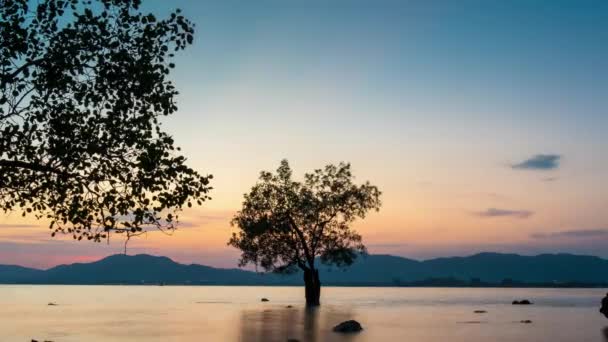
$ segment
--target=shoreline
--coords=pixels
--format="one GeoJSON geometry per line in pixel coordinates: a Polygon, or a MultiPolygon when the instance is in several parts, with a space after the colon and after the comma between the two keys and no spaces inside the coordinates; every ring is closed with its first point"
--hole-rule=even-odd
{"type": "MultiPolygon", "coordinates": [[[[572,285],[524,284],[515,286],[506,286],[498,284],[494,285],[475,286],[457,285],[401,285],[379,284],[333,284],[323,284],[323,288],[443,288],[466,289],[600,289],[604,288],[608,289],[608,284],[580,284],[572,285]]],[[[237,284],[215,283],[198,283],[194,284],[182,283],[166,283],[162,284],[156,283],[0,283],[0,286],[12,286],[16,285],[33,286],[130,286],[153,287],[176,287],[180,286],[187,287],[303,287],[305,284],[237,284]]]]}

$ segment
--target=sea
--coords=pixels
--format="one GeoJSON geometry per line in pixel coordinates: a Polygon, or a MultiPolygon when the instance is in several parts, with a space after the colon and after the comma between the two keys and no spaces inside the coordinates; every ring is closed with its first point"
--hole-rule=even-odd
{"type": "Polygon", "coordinates": [[[326,287],[322,289],[321,306],[313,309],[305,308],[303,287],[199,286],[71,286],[37,285],[0,285],[0,341],[14,342],[47,341],[59,342],[158,341],[261,341],[343,341],[362,342],[395,341],[430,342],[460,341],[465,342],[498,341],[511,342],[540,341],[589,342],[608,341],[608,320],[598,312],[601,300],[606,294],[606,289],[544,289],[486,288],[326,287]],[[362,332],[346,335],[331,330],[338,323],[354,319],[363,326],[362,332]],[[533,305],[512,305],[512,300],[530,299],[533,305]]]}

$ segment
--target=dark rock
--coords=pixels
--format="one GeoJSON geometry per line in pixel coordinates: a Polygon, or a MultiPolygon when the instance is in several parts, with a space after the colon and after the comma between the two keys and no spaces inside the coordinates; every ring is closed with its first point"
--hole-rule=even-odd
{"type": "Polygon", "coordinates": [[[354,320],[349,320],[336,325],[333,329],[334,332],[345,333],[349,333],[358,332],[362,330],[364,330],[363,329],[360,323],[354,320]]]}
{"type": "Polygon", "coordinates": [[[531,320],[521,320],[520,323],[529,324],[533,323],[532,322],[531,320]]]}
{"type": "Polygon", "coordinates": [[[293,338],[289,338],[288,337],[287,342],[300,342],[300,340],[293,338]]]}
{"type": "Polygon", "coordinates": [[[261,298],[261,302],[269,302],[269,299],[265,298],[261,298]]]}
{"type": "Polygon", "coordinates": [[[606,294],[606,296],[602,299],[601,303],[601,307],[599,311],[601,313],[607,318],[608,318],[608,294],[606,294]]]}
{"type": "Polygon", "coordinates": [[[48,306],[57,306],[58,304],[51,302],[50,303],[49,301],[48,306]]]}
{"type": "Polygon", "coordinates": [[[475,310],[474,313],[479,314],[487,313],[487,311],[485,310],[475,310]]]}
{"type": "Polygon", "coordinates": [[[291,305],[287,305],[286,308],[293,308],[293,306],[291,305]]]}
{"type": "Polygon", "coordinates": [[[533,303],[526,299],[524,299],[520,301],[515,300],[511,303],[514,305],[529,305],[533,304],[533,303]]]}

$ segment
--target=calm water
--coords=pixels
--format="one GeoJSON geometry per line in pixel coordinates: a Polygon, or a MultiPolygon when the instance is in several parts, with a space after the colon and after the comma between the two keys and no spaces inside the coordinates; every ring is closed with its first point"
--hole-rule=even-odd
{"type": "Polygon", "coordinates": [[[40,340],[89,342],[108,341],[282,341],[293,338],[303,341],[351,341],[355,342],[386,341],[468,341],[608,341],[608,320],[598,313],[598,304],[606,291],[581,289],[455,289],[433,288],[323,288],[322,308],[308,311],[303,306],[303,289],[295,287],[200,287],[76,286],[0,286],[0,341],[29,341],[33,338],[40,340]],[[366,330],[353,336],[340,336],[330,331],[334,325],[346,319],[357,319],[366,330]],[[536,303],[531,306],[512,306],[510,301],[526,297],[536,303]],[[270,302],[261,304],[260,297],[269,297],[270,302]],[[473,310],[487,310],[486,314],[474,314],[473,310]],[[529,319],[533,324],[519,323],[529,319]],[[52,301],[58,306],[47,306],[52,301]]]}

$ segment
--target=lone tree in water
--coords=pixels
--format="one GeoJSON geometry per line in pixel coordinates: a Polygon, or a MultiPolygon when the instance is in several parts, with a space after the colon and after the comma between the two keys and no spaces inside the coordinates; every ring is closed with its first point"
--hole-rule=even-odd
{"type": "Polygon", "coordinates": [[[171,61],[174,52],[185,48],[193,42],[193,24],[176,11],[162,19],[139,12],[140,0],[37,0],[0,0],[0,209],[6,211],[21,210],[24,216],[31,214],[50,223],[51,234],[66,233],[77,239],[100,241],[113,232],[133,236],[150,228],[173,229],[179,209],[208,199],[210,176],[201,175],[185,164],[186,159],[178,153],[172,138],[161,129],[160,119],[177,111],[175,99],[177,92],[168,76],[174,65],[171,61]]]}
{"type": "Polygon", "coordinates": [[[232,220],[232,224],[240,229],[238,233],[234,233],[228,244],[242,250],[240,266],[252,263],[268,271],[279,273],[295,272],[299,269],[303,271],[307,306],[319,305],[321,283],[317,266],[317,256],[322,263],[343,267],[352,264],[359,253],[364,253],[365,249],[360,235],[349,227],[356,218],[364,218],[369,209],[379,210],[381,193],[376,186],[371,185],[367,182],[361,185],[354,184],[349,164],[330,165],[305,175],[303,183],[292,181],[292,171],[287,160],[283,160],[276,173],[262,172],[258,182],[245,197],[243,207],[232,220]]]}

